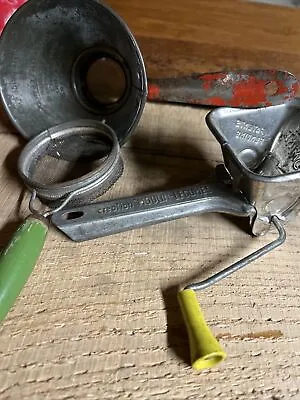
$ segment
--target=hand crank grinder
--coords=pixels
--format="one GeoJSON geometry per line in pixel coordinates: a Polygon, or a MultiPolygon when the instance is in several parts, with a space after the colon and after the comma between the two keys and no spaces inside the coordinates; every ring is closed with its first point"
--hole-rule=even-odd
{"type": "Polygon", "coordinates": [[[251,254],[202,282],[191,284],[179,291],[178,298],[189,334],[192,365],[196,369],[202,369],[214,366],[225,358],[225,353],[207,326],[197,301],[195,291],[204,289],[216,283],[282,244],[286,237],[283,223],[294,216],[298,209],[300,196],[299,188],[300,178],[300,121],[299,117],[300,101],[296,100],[285,104],[266,108],[249,110],[229,108],[219,108],[209,113],[207,117],[208,125],[221,146],[225,163],[217,168],[211,179],[196,185],[170,191],[163,191],[76,207],[65,208],[52,215],[52,223],[73,240],[86,240],[198,213],[213,212],[220,212],[249,218],[253,234],[258,235],[264,234],[273,226],[278,232],[278,238],[251,254]]]}
{"type": "Polygon", "coordinates": [[[73,240],[82,241],[197,213],[220,212],[249,217],[253,233],[258,236],[274,225],[279,234],[277,239],[205,281],[187,286],[177,294],[189,333],[193,366],[197,369],[209,368],[224,359],[225,354],[206,325],[194,292],[212,285],[283,243],[286,235],[282,223],[297,210],[299,199],[299,156],[300,152],[298,115],[300,106],[299,101],[257,110],[219,109],[208,114],[207,123],[222,147],[225,164],[217,168],[212,179],[197,185],[170,191],[151,193],[118,200],[80,205],[85,196],[109,187],[112,182],[110,174],[120,173],[119,145],[124,143],[138,122],[146,100],[147,88],[144,64],[136,42],[123,21],[109,8],[94,0],[29,0],[10,19],[0,39],[0,97],[11,121],[26,138],[36,137],[25,148],[19,161],[19,171],[26,184],[46,203],[56,204],[40,218],[32,207],[34,215],[24,223],[1,257],[1,274],[6,279],[0,279],[0,318],[4,318],[27,279],[41,250],[47,229],[44,217],[51,216],[52,223],[73,240]],[[45,175],[41,176],[38,184],[34,173],[40,159],[46,155],[61,161],[76,162],[88,156],[102,166],[75,178],[68,178],[62,182],[45,184],[45,175]],[[16,260],[22,250],[23,255],[20,264],[16,260]]]}

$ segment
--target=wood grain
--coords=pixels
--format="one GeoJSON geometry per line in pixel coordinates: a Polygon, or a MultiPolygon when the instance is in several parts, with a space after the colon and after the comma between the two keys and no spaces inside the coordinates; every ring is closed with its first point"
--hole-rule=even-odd
{"type": "MultiPolygon", "coordinates": [[[[37,268],[3,325],[0,334],[0,399],[123,399],[127,398],[142,399],[154,398],[169,399],[297,399],[299,395],[299,321],[299,261],[298,238],[299,220],[288,226],[288,241],[284,246],[231,278],[200,294],[199,299],[210,325],[228,353],[228,360],[216,369],[196,374],[189,366],[189,353],[186,333],[177,303],[174,287],[198,274],[203,277],[225,266],[252,251],[271,239],[272,232],[265,238],[253,239],[244,231],[244,223],[217,215],[202,215],[80,244],[72,243],[52,228],[37,268]]],[[[206,111],[190,108],[168,106],[148,105],[139,129],[123,150],[126,164],[125,174],[106,197],[117,197],[147,190],[175,187],[201,180],[221,158],[220,150],[203,122],[206,111]]],[[[2,162],[0,198],[1,206],[2,246],[12,232],[17,215],[22,189],[16,178],[12,160],[18,153],[18,138],[3,129],[1,136],[1,158],[2,162]]],[[[24,212],[26,201],[20,209],[24,212]]]]}
{"type": "Polygon", "coordinates": [[[214,71],[232,68],[272,68],[289,70],[298,76],[300,75],[300,54],[298,50],[300,37],[300,10],[245,2],[238,0],[170,0],[145,2],[141,3],[136,0],[126,1],[110,0],[109,4],[123,17],[136,36],[144,57],[149,77],[159,77],[188,74],[194,72],[201,72],[214,71]]]}
{"type": "MultiPolygon", "coordinates": [[[[245,229],[247,222],[218,215],[208,214],[183,219],[80,244],[73,243],[52,228],[38,265],[14,307],[0,328],[0,399],[56,399],[155,399],[296,400],[300,398],[299,239],[300,218],[288,224],[288,238],[285,245],[228,279],[202,293],[198,297],[210,325],[227,352],[229,358],[217,368],[199,373],[194,372],[189,365],[188,341],[176,299],[175,286],[198,275],[203,278],[256,249],[275,236],[273,231],[263,238],[252,238],[245,229]]],[[[146,2],[113,0],[109,3],[123,16],[137,35],[143,49],[149,74],[182,73],[218,69],[228,66],[271,66],[300,72],[298,51],[300,14],[296,11],[234,1],[156,1],[146,2]]],[[[148,104],[138,129],[123,149],[125,174],[104,198],[118,197],[150,190],[175,187],[200,181],[222,160],[220,149],[203,121],[208,110],[197,108],[148,104]]],[[[19,218],[27,212],[27,200],[16,170],[17,157],[24,143],[5,119],[1,119],[0,134],[0,208],[0,243],[3,247],[14,230],[19,218]]]]}

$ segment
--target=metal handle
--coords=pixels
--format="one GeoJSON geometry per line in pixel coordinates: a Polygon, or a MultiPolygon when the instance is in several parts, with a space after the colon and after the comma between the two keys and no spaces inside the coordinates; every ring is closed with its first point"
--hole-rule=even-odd
{"type": "Polygon", "coordinates": [[[285,230],[277,217],[273,216],[272,221],[278,232],[278,236],[275,240],[223,270],[200,282],[191,284],[187,286],[178,293],[178,299],[182,313],[187,329],[189,338],[191,359],[191,363],[194,369],[199,370],[212,367],[225,359],[226,355],[224,351],[205,322],[205,318],[202,312],[196,296],[195,291],[205,289],[225,278],[262,256],[279,246],[285,241],[286,237],[285,230]]]}
{"type": "Polygon", "coordinates": [[[231,214],[243,217],[251,216],[255,214],[255,210],[253,206],[248,203],[242,195],[235,194],[224,184],[211,182],[207,182],[174,190],[154,192],[110,201],[101,202],[80,207],[70,208],[66,208],[56,213],[52,217],[53,224],[70,238],[75,241],[82,241],[101,237],[129,230],[163,222],[199,213],[218,212],[231,214]]]}
{"type": "Polygon", "coordinates": [[[201,290],[205,289],[218,282],[246,266],[250,263],[263,256],[276,248],[284,243],[286,239],[286,233],[284,228],[279,219],[275,216],[273,216],[271,222],[275,227],[278,233],[278,238],[271,242],[254,252],[219,272],[204,280],[200,282],[191,284],[186,286],[185,289],[197,290],[201,290]]]}
{"type": "Polygon", "coordinates": [[[195,105],[226,106],[233,107],[253,108],[281,104],[295,97],[299,84],[297,78],[289,72],[274,70],[235,70],[231,71],[206,73],[180,77],[155,79],[148,79],[148,101],[175,103],[181,103],[195,105]]]}

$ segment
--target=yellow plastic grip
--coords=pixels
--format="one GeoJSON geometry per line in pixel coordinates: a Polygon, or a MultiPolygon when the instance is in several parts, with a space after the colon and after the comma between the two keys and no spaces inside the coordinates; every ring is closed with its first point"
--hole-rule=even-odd
{"type": "Polygon", "coordinates": [[[195,292],[189,288],[178,292],[178,299],[188,333],[190,347],[191,363],[193,368],[197,370],[201,370],[215,366],[226,358],[226,354],[208,326],[207,325],[203,314],[200,308],[195,292]]]}

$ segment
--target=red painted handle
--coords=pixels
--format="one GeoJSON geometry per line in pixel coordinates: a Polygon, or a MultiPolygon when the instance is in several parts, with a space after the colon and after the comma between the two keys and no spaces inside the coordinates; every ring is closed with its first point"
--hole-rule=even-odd
{"type": "Polygon", "coordinates": [[[148,101],[191,104],[196,105],[241,107],[248,108],[261,107],[281,104],[295,97],[299,87],[299,83],[296,77],[290,73],[285,71],[269,70],[238,70],[232,71],[198,74],[194,74],[190,76],[176,78],[154,79],[148,79],[148,101]]]}
{"type": "MultiPolygon", "coordinates": [[[[233,71],[198,74],[194,74],[188,77],[148,80],[148,100],[150,101],[218,106],[243,107],[247,108],[268,106],[281,104],[295,97],[299,87],[298,80],[289,72],[273,70],[243,70],[238,71],[233,71]]],[[[27,0],[0,0],[0,35],[11,15],[27,0]]]]}

